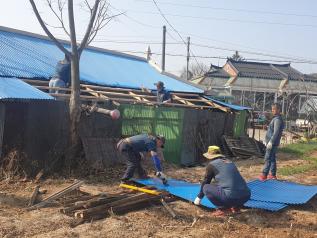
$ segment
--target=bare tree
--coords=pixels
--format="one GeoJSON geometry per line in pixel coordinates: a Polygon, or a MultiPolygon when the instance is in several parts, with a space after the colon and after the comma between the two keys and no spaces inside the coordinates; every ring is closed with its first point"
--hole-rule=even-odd
{"type": "Polygon", "coordinates": [[[40,15],[34,0],[29,0],[38,21],[47,35],[65,55],[69,57],[71,61],[71,94],[69,106],[70,110],[70,141],[72,147],[77,147],[79,140],[79,138],[77,130],[80,119],[81,112],[80,105],[81,105],[80,98],[80,77],[79,64],[81,55],[85,47],[87,47],[94,39],[99,31],[104,27],[115,17],[119,15],[109,15],[109,4],[107,0],[94,0],[93,4],[87,0],[83,0],[83,4],[90,14],[90,18],[83,38],[80,43],[77,42],[75,25],[73,0],[46,0],[48,6],[55,16],[60,24],[57,28],[63,29],[70,39],[71,50],[67,50],[61,42],[52,34],[48,28],[53,26],[47,24],[40,15]],[[64,17],[64,13],[66,4],[67,2],[68,20],[68,29],[64,17]]]}
{"type": "MultiPolygon", "coordinates": [[[[206,64],[199,62],[196,64],[191,64],[189,70],[189,80],[193,79],[194,78],[198,78],[196,77],[202,76],[209,71],[209,67],[206,64]]],[[[181,72],[181,73],[180,77],[185,79],[187,78],[186,67],[184,67],[181,72]]]]}

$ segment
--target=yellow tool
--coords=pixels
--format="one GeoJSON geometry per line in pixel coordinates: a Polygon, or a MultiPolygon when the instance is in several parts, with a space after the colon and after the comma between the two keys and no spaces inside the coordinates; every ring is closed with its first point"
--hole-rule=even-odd
{"type": "Polygon", "coordinates": [[[121,182],[120,187],[124,188],[128,188],[129,189],[138,191],[149,194],[154,195],[159,195],[162,193],[154,190],[146,189],[130,185],[129,185],[122,183],[121,182]]]}

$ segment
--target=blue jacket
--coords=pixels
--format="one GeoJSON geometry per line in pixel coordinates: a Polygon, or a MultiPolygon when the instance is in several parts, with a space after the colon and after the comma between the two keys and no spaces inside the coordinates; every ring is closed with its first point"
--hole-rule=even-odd
{"type": "Polygon", "coordinates": [[[157,91],[157,102],[163,102],[168,100],[171,99],[171,95],[169,91],[168,91],[164,88],[159,91],[157,91]]]}
{"type": "Polygon", "coordinates": [[[70,82],[71,74],[71,67],[70,62],[60,61],[56,64],[55,73],[54,77],[56,77],[64,81],[67,86],[70,82]]]}
{"type": "Polygon", "coordinates": [[[156,138],[147,134],[139,134],[141,135],[137,135],[127,138],[130,147],[136,152],[146,152],[155,151],[156,153],[156,138]]]}
{"type": "Polygon", "coordinates": [[[268,128],[265,139],[266,144],[267,143],[271,141],[272,145],[274,146],[278,146],[280,143],[280,141],[284,127],[284,122],[281,115],[278,115],[274,116],[269,125],[268,128]]]}

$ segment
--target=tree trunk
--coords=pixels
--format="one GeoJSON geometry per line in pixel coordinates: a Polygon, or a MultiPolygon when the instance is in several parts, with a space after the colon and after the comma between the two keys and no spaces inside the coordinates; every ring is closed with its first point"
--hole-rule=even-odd
{"type": "MultiPolygon", "coordinates": [[[[71,95],[69,104],[70,112],[70,140],[72,148],[74,145],[76,148],[79,142],[78,127],[78,126],[80,119],[81,112],[80,107],[81,103],[80,98],[80,83],[79,64],[79,60],[78,53],[77,55],[73,55],[71,62],[71,95]]],[[[76,52],[77,54],[77,49],[76,52]]]]}
{"type": "Polygon", "coordinates": [[[80,140],[78,132],[78,127],[80,119],[81,112],[80,105],[81,105],[80,98],[80,80],[79,61],[80,57],[78,53],[78,48],[77,44],[74,18],[73,5],[73,0],[68,0],[68,9],[69,23],[71,43],[71,94],[69,107],[70,117],[70,145],[69,149],[66,163],[69,170],[70,170],[74,164],[75,158],[78,152],[80,144],[80,140]]]}

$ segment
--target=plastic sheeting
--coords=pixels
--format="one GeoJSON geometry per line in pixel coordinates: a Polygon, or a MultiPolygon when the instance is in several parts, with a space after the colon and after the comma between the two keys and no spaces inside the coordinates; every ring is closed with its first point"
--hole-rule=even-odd
{"type": "Polygon", "coordinates": [[[49,100],[53,100],[54,98],[48,94],[47,94],[28,84],[18,79],[14,78],[1,78],[0,76],[0,100],[17,99],[28,99],[49,100]]]}

